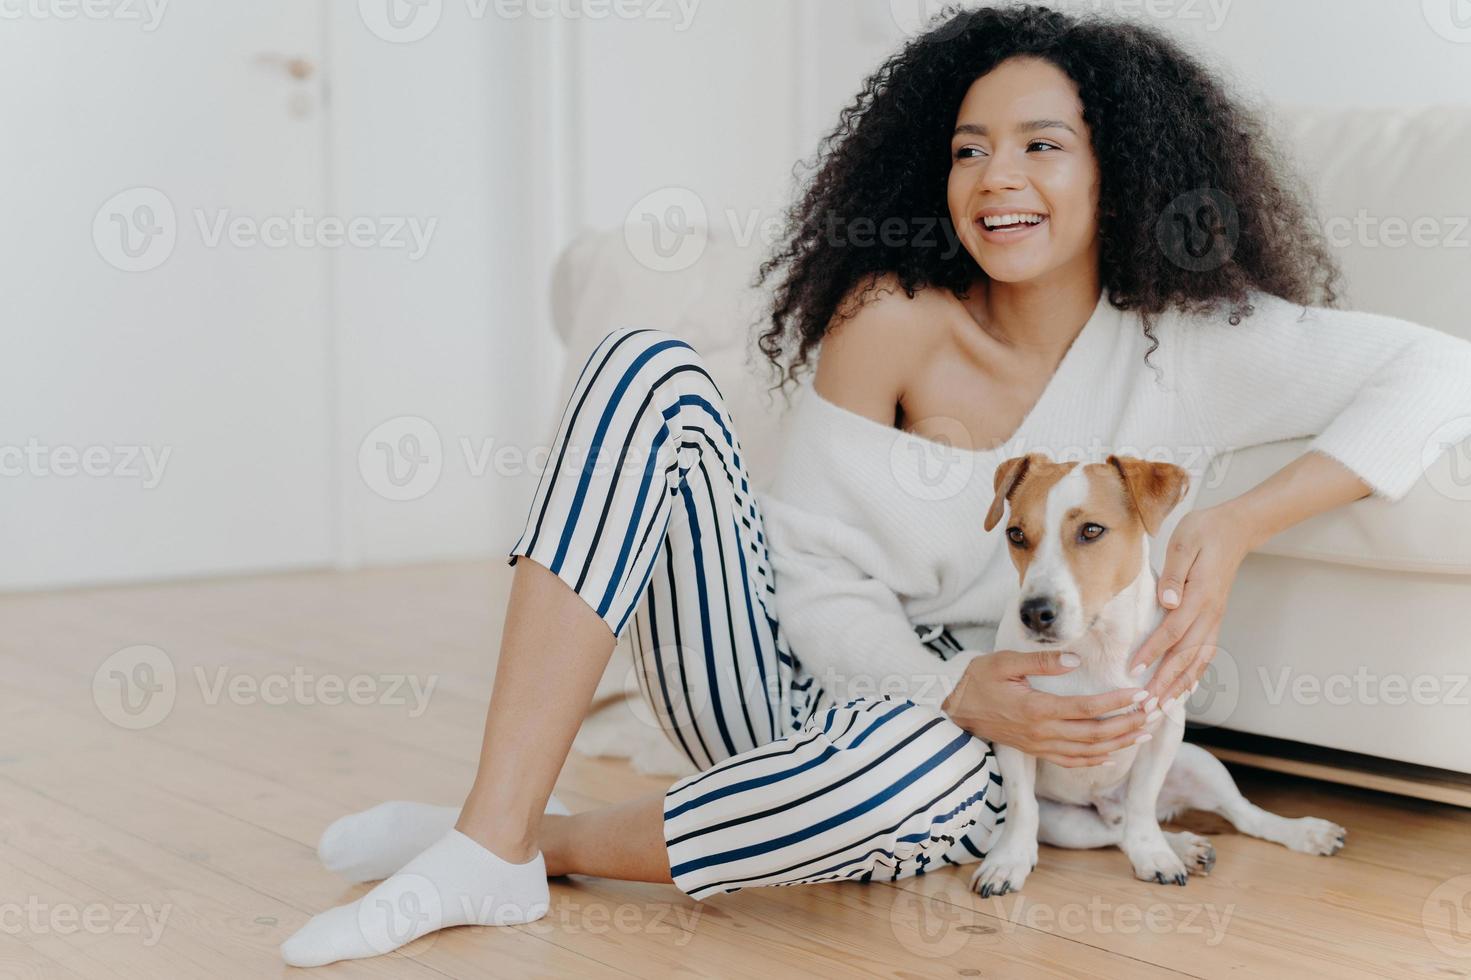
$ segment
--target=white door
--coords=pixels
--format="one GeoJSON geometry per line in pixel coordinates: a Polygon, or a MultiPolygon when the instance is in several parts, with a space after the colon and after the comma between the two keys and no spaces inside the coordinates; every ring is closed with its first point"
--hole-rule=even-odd
{"type": "Polygon", "coordinates": [[[0,219],[0,590],[326,564],[333,554],[333,400],[329,322],[330,228],[322,224],[326,194],[321,11],[308,0],[264,0],[235,4],[134,0],[112,3],[6,4],[0,24],[0,219]]]}

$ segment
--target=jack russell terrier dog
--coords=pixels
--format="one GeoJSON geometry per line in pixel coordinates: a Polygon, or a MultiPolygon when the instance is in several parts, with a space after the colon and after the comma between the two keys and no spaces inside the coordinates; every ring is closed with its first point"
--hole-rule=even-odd
{"type": "MultiPolygon", "coordinates": [[[[1135,679],[1127,674],[1131,657],[1166,613],[1156,600],[1157,577],[1150,563],[1149,541],[1189,489],[1189,474],[1177,465],[1111,455],[1105,463],[1055,463],[1040,452],[1004,460],[995,474],[995,497],[983,525],[987,532],[996,526],[1009,502],[1008,547],[1019,576],[1019,594],[1000,621],[994,649],[1072,651],[1082,664],[1066,674],[1029,677],[1033,688],[1059,695],[1089,695],[1146,684],[1154,669],[1135,679]]],[[[1344,845],[1344,828],[1315,817],[1289,819],[1263,810],[1244,799],[1226,768],[1204,749],[1184,742],[1185,699],[1166,706],[1151,739],[1112,753],[1113,766],[1062,767],[1003,745],[995,747],[1007,800],[1007,815],[998,839],[973,876],[970,887],[987,897],[1019,890],[1037,862],[1039,841],[1065,848],[1121,847],[1139,880],[1185,885],[1189,873],[1207,874],[1216,860],[1211,842],[1193,833],[1163,833],[1159,823],[1188,808],[1219,813],[1241,831],[1308,854],[1332,855],[1344,845]]]]}

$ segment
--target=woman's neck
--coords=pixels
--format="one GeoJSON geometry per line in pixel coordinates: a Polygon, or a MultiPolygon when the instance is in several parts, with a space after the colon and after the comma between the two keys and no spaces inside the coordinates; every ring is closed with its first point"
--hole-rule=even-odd
{"type": "Polygon", "coordinates": [[[1099,278],[1095,276],[1071,276],[1064,280],[1032,281],[1013,283],[983,280],[977,284],[966,304],[979,326],[1000,344],[1015,349],[1017,353],[1054,363],[1060,360],[1096,308],[1101,288],[1099,278]]]}

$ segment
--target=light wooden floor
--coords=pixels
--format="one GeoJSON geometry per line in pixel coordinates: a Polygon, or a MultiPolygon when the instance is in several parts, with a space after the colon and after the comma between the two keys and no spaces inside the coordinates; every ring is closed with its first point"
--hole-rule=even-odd
{"type": "MultiPolygon", "coordinates": [[[[314,843],[330,819],[388,798],[458,802],[472,774],[509,570],[495,562],[345,574],[308,574],[0,598],[0,883],[0,977],[216,977],[284,974],[275,947],[312,913],[359,895],[316,865],[314,843]],[[401,674],[438,678],[426,711],[411,718],[413,703],[355,704],[263,703],[252,686],[299,667],[305,679],[401,674]],[[119,716],[114,678],[97,669],[113,652],[143,643],[165,651],[175,673],[173,708],[152,727],[128,731],[103,715],[119,716]]],[[[897,883],[752,890],[696,904],[669,887],[576,879],[554,883],[552,912],[540,923],[512,929],[459,929],[427,938],[391,957],[328,967],[321,976],[426,977],[577,975],[1012,977],[1363,977],[1471,975],[1471,811],[1241,770],[1247,795],[1282,813],[1326,816],[1350,828],[1348,847],[1335,859],[1298,855],[1202,820],[1189,826],[1218,833],[1216,871],[1183,889],[1138,883],[1119,852],[1044,852],[1022,895],[984,900],[966,890],[968,872],[952,869],[897,883]]],[[[573,755],[558,791],[577,810],[660,786],[616,764],[573,755]]],[[[396,700],[386,678],[372,693],[396,700]]]]}

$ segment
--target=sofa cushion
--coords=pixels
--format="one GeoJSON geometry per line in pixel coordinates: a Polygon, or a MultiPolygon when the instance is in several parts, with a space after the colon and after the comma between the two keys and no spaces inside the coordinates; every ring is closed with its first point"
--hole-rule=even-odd
{"type": "Polygon", "coordinates": [[[1466,180],[1466,162],[1471,159],[1471,106],[1336,108],[1280,104],[1268,109],[1269,126],[1306,184],[1329,246],[1343,273],[1340,307],[1400,317],[1471,340],[1471,180],[1466,180]]]}
{"type": "MultiPolygon", "coordinates": [[[[1404,499],[1394,504],[1380,498],[1366,498],[1314,517],[1281,532],[1256,551],[1265,554],[1395,570],[1471,575],[1471,443],[1471,439],[1442,453],[1404,499]]],[[[1247,491],[1308,450],[1309,439],[1297,439],[1256,446],[1218,457],[1196,497],[1194,509],[1215,505],[1247,491]]]]}
{"type": "Polygon", "coordinates": [[[755,346],[756,330],[769,297],[751,286],[764,251],[759,235],[743,248],[717,225],[708,231],[705,250],[688,268],[661,272],[641,262],[627,244],[622,230],[584,232],[561,254],[552,278],[552,320],[567,349],[563,388],[569,389],[584,360],[604,335],[623,326],[643,326],[665,330],[689,342],[699,352],[725,398],[737,428],[753,483],[761,490],[769,484],[775,464],[777,433],[787,399],[770,390],[773,379],[755,346]]]}
{"type": "MultiPolygon", "coordinates": [[[[1471,252],[1471,181],[1465,180],[1462,162],[1471,158],[1471,106],[1336,108],[1281,104],[1268,108],[1269,125],[1308,188],[1327,242],[1344,275],[1340,307],[1399,317],[1471,339],[1471,276],[1465,275],[1471,252]]],[[[1471,573],[1471,442],[1446,451],[1398,506],[1372,497],[1309,520],[1283,532],[1261,549],[1262,553],[1400,570],[1471,573]]],[[[1195,505],[1208,506],[1249,489],[1306,450],[1307,440],[1296,440],[1235,452],[1222,484],[1203,488],[1195,505]]]]}

